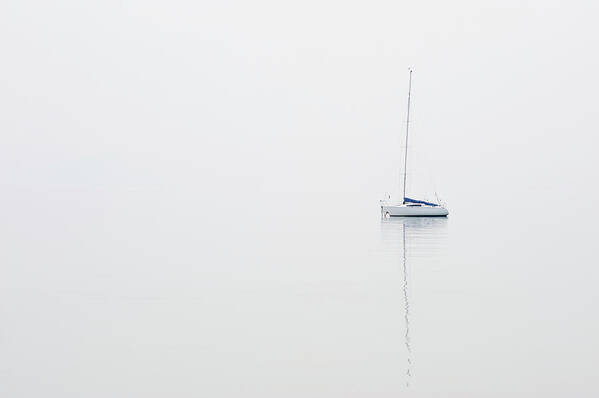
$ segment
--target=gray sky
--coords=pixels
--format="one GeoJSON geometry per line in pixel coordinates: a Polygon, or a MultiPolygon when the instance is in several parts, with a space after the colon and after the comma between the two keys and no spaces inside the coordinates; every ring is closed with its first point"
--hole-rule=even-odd
{"type": "Polygon", "coordinates": [[[429,168],[439,192],[450,204],[478,194],[477,184],[497,186],[508,196],[531,184],[539,189],[538,195],[562,194],[587,196],[596,192],[586,181],[595,165],[594,154],[598,124],[594,100],[599,89],[596,22],[597,6],[592,2],[527,1],[393,2],[308,1],[299,3],[226,1],[222,2],[169,1],[43,2],[3,2],[0,14],[2,57],[0,102],[4,110],[0,122],[4,142],[0,149],[2,190],[46,190],[101,186],[173,185],[212,194],[235,186],[258,193],[297,192],[352,192],[367,185],[377,196],[396,187],[399,176],[402,128],[405,117],[408,66],[414,66],[413,173],[429,168]]]}

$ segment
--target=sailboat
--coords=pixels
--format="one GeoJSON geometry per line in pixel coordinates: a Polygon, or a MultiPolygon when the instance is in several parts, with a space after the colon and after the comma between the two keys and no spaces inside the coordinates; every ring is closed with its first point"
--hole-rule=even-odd
{"type": "Polygon", "coordinates": [[[381,213],[386,217],[396,216],[411,217],[444,217],[448,215],[448,210],[439,203],[435,203],[426,201],[409,198],[406,195],[407,166],[408,144],[409,123],[411,95],[412,69],[409,69],[409,83],[407,113],[406,126],[405,151],[403,177],[403,201],[393,201],[388,198],[380,201],[381,213]]]}

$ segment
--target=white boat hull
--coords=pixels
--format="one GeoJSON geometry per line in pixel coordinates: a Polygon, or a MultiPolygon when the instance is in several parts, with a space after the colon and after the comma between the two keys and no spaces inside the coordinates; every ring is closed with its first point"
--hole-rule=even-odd
{"type": "Polygon", "coordinates": [[[401,204],[382,204],[381,206],[382,214],[387,217],[391,216],[416,217],[443,217],[448,215],[448,210],[441,206],[426,206],[428,205],[417,206],[401,204]]]}

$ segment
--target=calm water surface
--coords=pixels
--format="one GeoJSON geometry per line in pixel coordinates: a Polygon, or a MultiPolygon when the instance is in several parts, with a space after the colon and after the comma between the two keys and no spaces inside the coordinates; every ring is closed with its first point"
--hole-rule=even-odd
{"type": "Polygon", "coordinates": [[[455,204],[448,219],[381,219],[374,196],[349,193],[341,203],[337,195],[313,194],[248,195],[243,201],[231,197],[209,198],[197,193],[145,189],[120,193],[103,191],[20,193],[4,199],[4,204],[21,210],[3,213],[0,294],[0,394],[7,397],[115,397],[236,397],[240,396],[273,397],[410,397],[598,396],[599,383],[595,381],[599,344],[597,284],[599,280],[592,237],[597,225],[584,218],[530,210],[513,205],[507,212],[487,212],[489,204],[455,204]]]}

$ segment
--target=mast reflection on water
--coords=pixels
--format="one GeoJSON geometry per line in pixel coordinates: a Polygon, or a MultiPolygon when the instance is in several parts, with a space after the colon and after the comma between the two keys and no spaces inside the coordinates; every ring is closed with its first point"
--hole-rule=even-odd
{"type": "Polygon", "coordinates": [[[384,247],[401,259],[401,270],[403,278],[403,291],[404,309],[403,313],[405,326],[404,341],[407,355],[406,374],[406,387],[410,385],[412,374],[412,348],[410,336],[410,296],[409,292],[410,260],[434,257],[445,245],[447,235],[446,230],[448,219],[444,218],[411,217],[403,218],[388,218],[382,217],[381,228],[384,247]]]}

